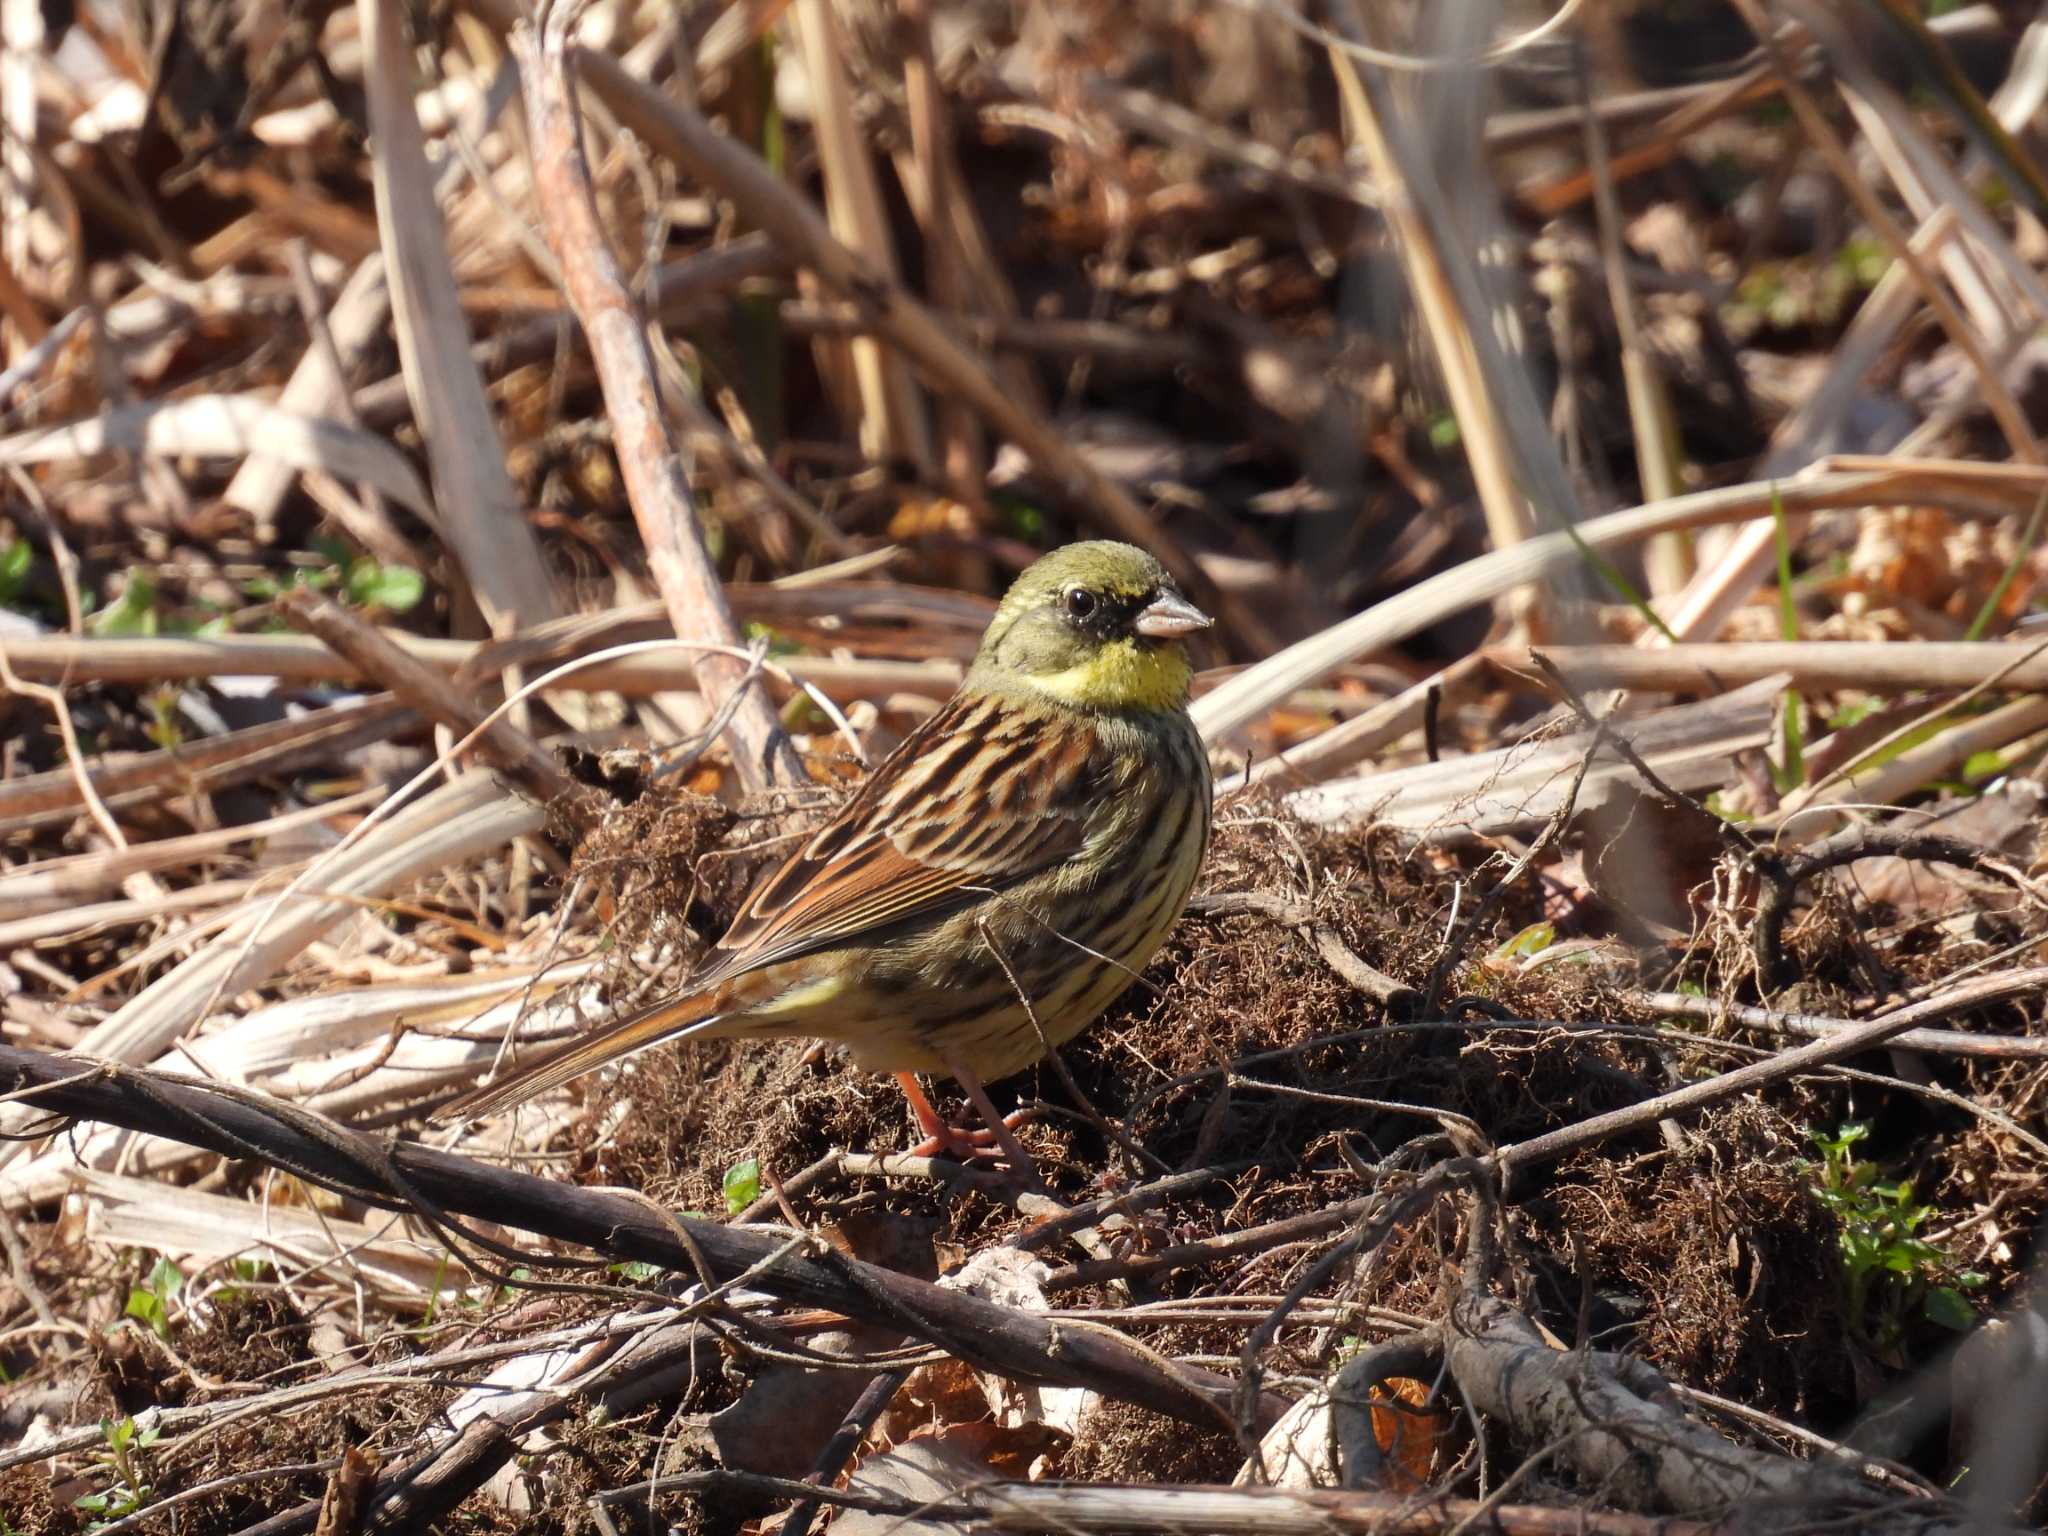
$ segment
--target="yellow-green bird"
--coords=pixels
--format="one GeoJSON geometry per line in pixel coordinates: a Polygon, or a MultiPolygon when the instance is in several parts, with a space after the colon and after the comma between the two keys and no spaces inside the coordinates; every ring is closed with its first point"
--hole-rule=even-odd
{"type": "Polygon", "coordinates": [[[679,995],[600,1029],[450,1103],[435,1118],[471,1118],[495,1112],[631,1053],[671,1039],[812,1036],[845,1043],[860,1066],[897,1075],[932,1149],[958,1146],[912,1075],[945,1070],[958,1080],[1019,1173],[1030,1161],[990,1105],[982,1084],[1022,1069],[1087,1026],[1138,975],[1185,906],[1211,831],[1211,779],[1203,745],[1186,709],[1191,671],[1182,641],[1212,621],[1182,596],[1156,559],[1129,544],[1099,541],[1070,544],[1039,559],[1014,582],[999,606],[961,688],[882,763],[836,816],[755,890],[703,969],[679,995]]]}

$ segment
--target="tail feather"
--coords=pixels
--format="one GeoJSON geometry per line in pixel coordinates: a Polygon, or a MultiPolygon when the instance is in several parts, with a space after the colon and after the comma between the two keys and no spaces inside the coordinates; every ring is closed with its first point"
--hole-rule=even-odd
{"type": "Polygon", "coordinates": [[[502,1077],[467,1092],[431,1113],[433,1121],[450,1122],[479,1119],[503,1111],[593,1070],[664,1041],[697,1032],[716,1022],[730,989],[717,987],[658,1003],[638,1013],[554,1049],[502,1077]]]}

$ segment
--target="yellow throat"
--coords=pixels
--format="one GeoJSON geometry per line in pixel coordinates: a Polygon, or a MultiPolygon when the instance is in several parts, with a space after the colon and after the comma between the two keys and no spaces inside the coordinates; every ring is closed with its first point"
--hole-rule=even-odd
{"type": "Polygon", "coordinates": [[[1019,678],[1022,685],[1073,707],[1147,711],[1176,709],[1185,704],[1192,670],[1178,646],[1148,646],[1130,637],[1104,644],[1093,656],[1063,671],[1019,678]]]}

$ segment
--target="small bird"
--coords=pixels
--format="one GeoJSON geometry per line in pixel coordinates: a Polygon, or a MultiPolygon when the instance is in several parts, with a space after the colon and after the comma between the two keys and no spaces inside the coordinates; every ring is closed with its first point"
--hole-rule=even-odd
{"type": "Polygon", "coordinates": [[[1213,622],[1180,594],[1159,561],[1129,544],[1092,540],[1045,554],[1016,579],[999,606],[960,689],[891,753],[829,822],[754,890],[704,968],[679,994],[593,1032],[449,1103],[435,1119],[471,1119],[499,1111],[624,1056],[672,1039],[808,1036],[844,1042],[860,1067],[897,1076],[933,1152],[972,1143],[942,1122],[912,1074],[945,1071],[956,1078],[1017,1173],[1032,1177],[1030,1160],[988,1100],[983,1083],[1021,1070],[1090,1024],[1140,972],[1184,908],[1211,833],[1211,779],[1204,747],[1187,710],[1191,669],[1182,641],[1213,622]]]}

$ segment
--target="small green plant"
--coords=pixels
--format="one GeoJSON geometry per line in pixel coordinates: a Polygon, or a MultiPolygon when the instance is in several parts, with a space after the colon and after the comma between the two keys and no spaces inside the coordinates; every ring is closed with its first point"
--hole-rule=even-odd
{"type": "Polygon", "coordinates": [[[232,1260],[230,1267],[231,1278],[217,1287],[211,1294],[210,1300],[221,1306],[235,1305],[249,1298],[250,1288],[262,1285],[274,1279],[274,1272],[268,1260],[256,1257],[241,1257],[232,1260]]]}
{"type": "Polygon", "coordinates": [[[1499,962],[1509,962],[1535,956],[1553,945],[1558,937],[1555,925],[1548,922],[1537,922],[1524,928],[1498,947],[1490,958],[1499,962]]]}
{"type": "Polygon", "coordinates": [[[153,579],[141,568],[130,568],[121,592],[113,602],[95,611],[87,622],[87,628],[95,635],[109,637],[154,637],[159,633],[160,621],[157,609],[157,588],[153,579]]]}
{"type": "Polygon", "coordinates": [[[1986,1284],[1983,1274],[1958,1270],[1939,1247],[1917,1234],[1934,1209],[1916,1201],[1911,1180],[1884,1182],[1876,1164],[1858,1157],[1855,1150],[1871,1133],[1867,1122],[1846,1122],[1831,1136],[1818,1130],[1808,1133],[1822,1160],[1804,1162],[1814,1196],[1838,1219],[1845,1315],[1849,1328],[1882,1359],[1900,1364],[1907,1326],[1915,1315],[1958,1332],[1973,1325],[1976,1313],[1962,1291],[1986,1284]]]}
{"type": "Polygon", "coordinates": [[[761,1184],[761,1167],[758,1159],[750,1157],[730,1167],[723,1177],[723,1193],[729,1215],[736,1215],[750,1205],[759,1197],[761,1184]]]}
{"type": "Polygon", "coordinates": [[[334,540],[315,540],[314,548],[330,562],[325,567],[298,567],[282,581],[264,574],[245,581],[242,586],[244,594],[258,601],[272,601],[288,590],[310,589],[317,591],[340,590],[357,606],[403,614],[418,604],[425,595],[425,578],[411,567],[383,564],[368,556],[352,556],[347,547],[334,540]]]}
{"type": "Polygon", "coordinates": [[[161,1338],[168,1340],[170,1332],[169,1309],[184,1282],[184,1275],[169,1259],[159,1257],[142,1285],[130,1289],[123,1316],[141,1321],[161,1338]]]}
{"type": "Polygon", "coordinates": [[[74,1506],[94,1517],[86,1527],[88,1532],[97,1531],[105,1525],[138,1511],[151,1500],[152,1487],[143,1477],[137,1454],[154,1444],[160,1432],[158,1425],[138,1426],[132,1416],[116,1420],[103,1418],[99,1423],[107,1449],[95,1454],[94,1461],[111,1475],[111,1485],[104,1490],[74,1499],[74,1506]]]}

